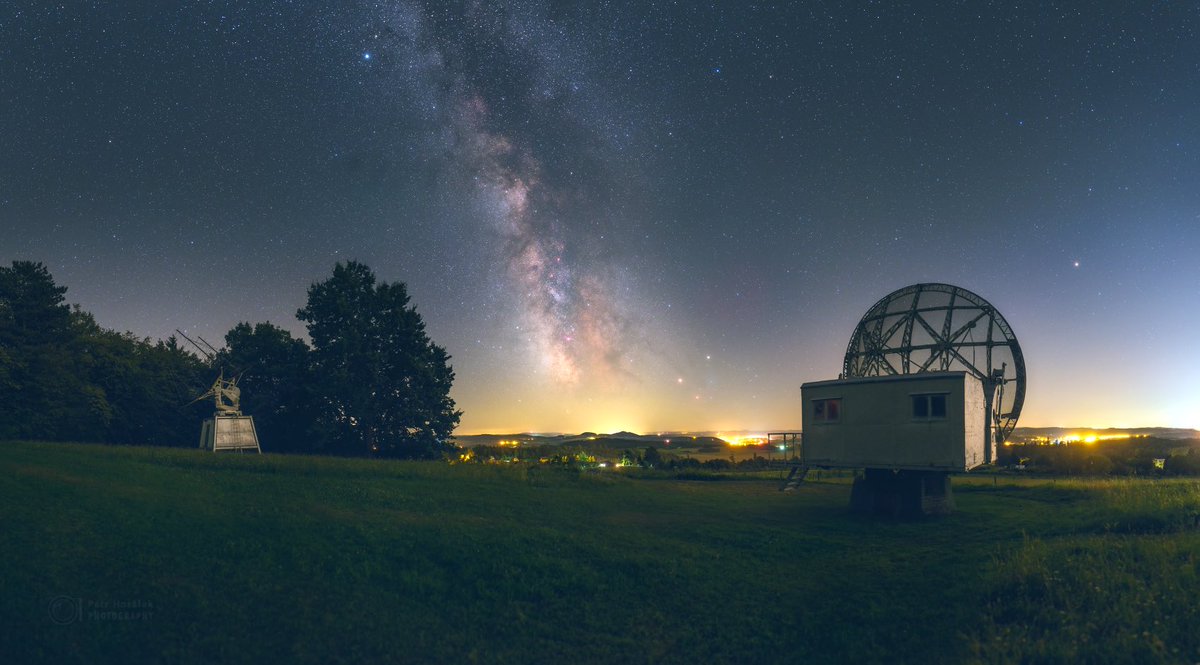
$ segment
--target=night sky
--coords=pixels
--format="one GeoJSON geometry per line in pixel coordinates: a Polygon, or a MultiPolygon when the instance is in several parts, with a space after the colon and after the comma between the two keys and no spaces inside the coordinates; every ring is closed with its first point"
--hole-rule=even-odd
{"type": "Polygon", "coordinates": [[[763,430],[799,427],[799,384],[836,377],[857,319],[879,298],[910,283],[936,281],[965,287],[995,304],[1011,324],[1024,350],[1030,381],[1021,425],[1200,427],[1200,5],[1192,3],[904,3],[381,2],[129,2],[5,3],[0,10],[0,261],[39,260],[103,326],[161,339],[179,328],[217,343],[237,321],[270,321],[302,335],[294,316],[312,282],[328,278],[336,261],[360,259],[385,281],[405,281],[433,339],[449,351],[457,377],[452,395],[465,414],[459,431],[763,430]]]}

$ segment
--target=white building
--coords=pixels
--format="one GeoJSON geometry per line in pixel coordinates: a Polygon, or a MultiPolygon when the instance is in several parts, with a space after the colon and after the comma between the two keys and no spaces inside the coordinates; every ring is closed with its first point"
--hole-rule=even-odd
{"type": "Polygon", "coordinates": [[[852,378],[805,383],[802,387],[803,457],[808,466],[952,472],[969,470],[995,460],[995,447],[989,436],[987,406],[982,381],[969,372],[956,371],[852,378]]]}

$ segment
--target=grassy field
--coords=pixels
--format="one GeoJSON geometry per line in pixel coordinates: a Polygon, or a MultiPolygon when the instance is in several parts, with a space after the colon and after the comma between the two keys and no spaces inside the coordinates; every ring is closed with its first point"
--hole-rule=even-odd
{"type": "Polygon", "coordinates": [[[956,514],[926,521],[889,522],[848,514],[849,483],[843,478],[806,483],[796,494],[781,494],[772,479],[697,481],[548,469],[265,456],[220,456],[187,450],[5,443],[0,444],[0,650],[4,662],[690,662],[1200,662],[1200,485],[1194,481],[1021,481],[983,476],[955,478],[956,514]]]}

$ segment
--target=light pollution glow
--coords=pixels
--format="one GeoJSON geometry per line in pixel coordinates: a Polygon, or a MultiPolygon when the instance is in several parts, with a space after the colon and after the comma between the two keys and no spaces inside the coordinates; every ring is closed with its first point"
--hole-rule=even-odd
{"type": "MultiPolygon", "coordinates": [[[[1028,442],[1037,445],[1052,445],[1074,443],[1095,444],[1099,442],[1121,440],[1127,440],[1133,438],[1145,438],[1149,435],[1135,435],[1126,433],[1112,434],[1100,434],[1093,432],[1068,433],[1058,437],[1048,437],[1044,436],[1031,438],[1028,442]]],[[[1015,445],[1010,440],[1006,445],[1015,445]]]]}

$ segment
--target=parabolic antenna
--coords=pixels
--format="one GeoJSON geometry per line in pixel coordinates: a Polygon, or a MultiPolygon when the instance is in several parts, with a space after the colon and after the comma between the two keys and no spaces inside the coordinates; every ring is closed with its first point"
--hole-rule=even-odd
{"type": "Polygon", "coordinates": [[[843,373],[845,378],[905,374],[936,371],[967,371],[983,381],[985,395],[989,400],[995,443],[1002,444],[1014,429],[1022,408],[1026,387],[1026,371],[1020,346],[1007,321],[990,303],[968,290],[942,283],[923,283],[899,289],[881,299],[867,311],[853,332],[844,358],[843,373]]]}

